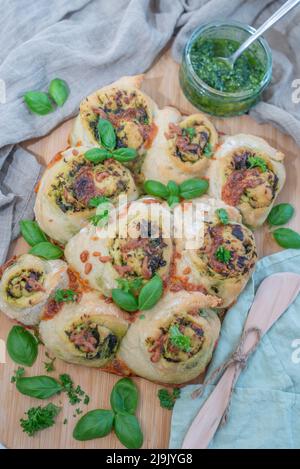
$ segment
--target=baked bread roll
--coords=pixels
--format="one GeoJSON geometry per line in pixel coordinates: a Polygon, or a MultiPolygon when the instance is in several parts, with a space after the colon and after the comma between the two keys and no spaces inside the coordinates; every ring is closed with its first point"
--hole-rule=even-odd
{"type": "Polygon", "coordinates": [[[226,203],[236,207],[241,211],[244,223],[251,228],[255,228],[263,224],[267,217],[272,207],[277,196],[283,187],[285,180],[285,169],[283,164],[284,156],[281,152],[273,148],[263,139],[255,136],[243,134],[225,137],[224,141],[215,154],[209,170],[210,184],[210,193],[213,197],[222,199],[226,203]]]}
{"type": "Polygon", "coordinates": [[[78,272],[83,279],[87,280],[91,287],[102,292],[105,296],[111,296],[111,290],[118,287],[117,279],[121,278],[130,279],[141,278],[149,281],[157,273],[166,281],[169,275],[173,251],[173,244],[170,234],[171,213],[167,205],[162,204],[152,198],[144,198],[123,206],[112,212],[110,221],[106,228],[98,228],[91,225],[83,229],[67,243],[65,250],[65,257],[72,269],[78,272]]]}
{"type": "Polygon", "coordinates": [[[139,171],[143,156],[146,150],[151,147],[152,143],[157,131],[157,127],[155,123],[155,117],[158,110],[156,103],[148,96],[140,90],[143,79],[143,75],[123,77],[115,82],[98,90],[83,100],[80,106],[80,111],[71,134],[70,139],[73,146],[79,145],[96,146],[100,146],[97,125],[100,118],[110,121],[114,128],[116,133],[116,148],[126,147],[136,149],[140,157],[132,162],[126,164],[137,174],[139,171]]]}
{"type": "Polygon", "coordinates": [[[114,359],[116,352],[123,337],[127,330],[128,324],[123,313],[112,303],[107,303],[98,292],[87,292],[79,296],[79,301],[70,303],[60,303],[57,311],[54,315],[52,306],[49,313],[46,305],[41,323],[39,328],[41,337],[46,347],[56,356],[70,363],[78,364],[93,367],[104,367],[114,359]]]}
{"type": "Polygon", "coordinates": [[[96,196],[105,196],[114,204],[118,202],[119,196],[126,195],[129,201],[138,198],[138,193],[130,171],[121,164],[112,159],[108,159],[101,163],[93,164],[83,156],[87,150],[86,146],[77,148],[70,148],[59,154],[48,167],[42,177],[38,191],[34,209],[37,222],[47,235],[61,243],[65,243],[84,226],[88,223],[88,219],[95,214],[95,208],[88,207],[90,199],[96,196]]]}
{"type": "Polygon", "coordinates": [[[203,204],[204,219],[198,215],[196,220],[191,223],[189,229],[182,238],[176,237],[176,247],[175,264],[170,288],[175,291],[180,289],[193,290],[199,290],[218,297],[221,301],[219,307],[223,308],[228,307],[234,302],[245,286],[253,271],[257,257],[255,241],[252,232],[241,223],[241,217],[238,210],[225,204],[221,201],[203,197],[181,205],[176,210],[182,210],[185,216],[190,220],[188,212],[194,210],[197,203],[203,204]],[[223,224],[216,213],[219,208],[226,210],[228,218],[227,224],[223,224]],[[198,238],[194,240],[189,234],[199,233],[198,238]]]}
{"type": "Polygon", "coordinates": [[[47,261],[29,254],[25,254],[8,261],[2,268],[0,274],[0,310],[4,312],[7,316],[29,326],[38,325],[41,315],[42,309],[49,297],[59,288],[64,288],[68,285],[67,264],[60,260],[55,260],[47,261]]]}
{"type": "Polygon", "coordinates": [[[208,308],[215,307],[218,303],[218,299],[198,292],[191,293],[187,292],[167,293],[160,302],[152,309],[145,312],[144,317],[136,320],[130,327],[122,342],[116,357],[124,362],[136,374],[150,380],[164,383],[177,384],[184,383],[195,378],[204,371],[212,356],[213,350],[220,332],[220,322],[216,313],[208,308]]]}
{"type": "Polygon", "coordinates": [[[208,118],[201,114],[194,114],[183,119],[179,111],[173,108],[165,108],[159,112],[157,119],[158,129],[158,133],[154,141],[152,146],[147,153],[141,171],[145,179],[151,179],[158,180],[165,184],[170,180],[180,183],[187,179],[202,176],[207,169],[211,158],[216,148],[218,140],[218,135],[215,128],[208,118]]]}

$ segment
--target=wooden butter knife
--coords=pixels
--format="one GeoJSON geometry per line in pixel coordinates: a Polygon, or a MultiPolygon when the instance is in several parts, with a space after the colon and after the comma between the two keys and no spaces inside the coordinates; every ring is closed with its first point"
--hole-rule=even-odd
{"type": "MultiPolygon", "coordinates": [[[[294,301],[300,290],[300,275],[288,272],[280,272],[272,275],[263,280],[258,289],[248,315],[243,331],[245,338],[243,346],[243,354],[245,355],[254,347],[257,340],[257,335],[253,329],[256,328],[260,330],[261,336],[265,334],[277,320],[288,308],[294,301]],[[249,329],[253,330],[248,333],[249,329]]],[[[237,379],[241,371],[240,367],[237,369],[233,363],[226,370],[216,386],[201,408],[199,412],[193,421],[183,441],[182,448],[191,449],[207,448],[219,426],[230,399],[233,380],[237,379]]]]}

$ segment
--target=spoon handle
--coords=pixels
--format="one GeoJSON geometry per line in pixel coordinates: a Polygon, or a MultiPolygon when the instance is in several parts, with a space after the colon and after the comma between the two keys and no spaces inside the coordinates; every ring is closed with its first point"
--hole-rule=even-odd
{"type": "Polygon", "coordinates": [[[284,16],[293,8],[298,4],[299,4],[300,0],[288,0],[269,18],[258,28],[256,32],[247,39],[237,50],[230,58],[233,64],[237,59],[244,51],[246,49],[259,37],[280,19],[284,16]]]}

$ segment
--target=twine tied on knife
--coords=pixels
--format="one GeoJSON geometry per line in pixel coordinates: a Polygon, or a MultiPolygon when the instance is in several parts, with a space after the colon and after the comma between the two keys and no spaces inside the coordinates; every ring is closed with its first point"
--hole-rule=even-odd
{"type": "Polygon", "coordinates": [[[256,327],[251,327],[244,331],[236,349],[228,360],[215,369],[211,374],[208,379],[206,379],[201,387],[195,390],[192,394],[192,398],[194,399],[197,397],[202,395],[207,385],[211,384],[216,378],[220,378],[226,370],[231,366],[235,366],[235,373],[233,378],[228,401],[225,411],[220,422],[220,426],[226,424],[228,417],[230,406],[232,396],[236,380],[238,370],[246,367],[249,356],[254,352],[258,345],[262,335],[262,331],[256,327]],[[247,338],[252,332],[256,332],[256,339],[254,345],[249,349],[247,353],[243,352],[244,345],[247,338]]]}

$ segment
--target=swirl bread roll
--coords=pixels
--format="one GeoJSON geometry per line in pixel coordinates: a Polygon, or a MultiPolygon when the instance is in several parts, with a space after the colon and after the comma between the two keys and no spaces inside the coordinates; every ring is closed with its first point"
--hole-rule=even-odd
{"type": "MultiPolygon", "coordinates": [[[[80,145],[95,146],[99,146],[99,137],[97,127],[98,122],[100,118],[110,121],[114,128],[116,133],[116,148],[128,147],[137,150],[139,155],[143,156],[146,150],[151,147],[152,143],[157,131],[157,127],[155,123],[155,117],[158,110],[157,106],[153,100],[139,89],[143,80],[143,75],[134,76],[124,77],[115,82],[96,91],[85,99],[80,106],[80,112],[76,120],[70,139],[73,146],[80,145]]],[[[135,162],[128,164],[133,169],[138,171],[141,161],[139,157],[135,162]]]]}
{"type": "Polygon", "coordinates": [[[182,292],[174,293],[168,292],[154,308],[145,312],[145,318],[136,320],[130,327],[120,346],[117,356],[123,362],[136,374],[150,380],[164,383],[179,384],[187,382],[195,378],[204,371],[210,360],[220,331],[220,322],[216,313],[210,309],[218,304],[218,299],[198,292],[182,292]]]}
{"type": "Polygon", "coordinates": [[[104,367],[113,361],[117,350],[123,337],[127,330],[128,326],[125,316],[113,303],[107,303],[98,292],[86,292],[79,296],[78,302],[72,303],[60,303],[54,315],[52,306],[49,314],[46,306],[44,310],[44,314],[39,328],[41,337],[46,347],[56,356],[70,363],[78,364],[93,367],[104,367]]]}
{"type": "Polygon", "coordinates": [[[48,299],[57,289],[66,287],[68,285],[67,264],[60,260],[53,260],[49,261],[43,260],[38,257],[29,254],[25,254],[12,259],[5,264],[1,270],[0,277],[0,310],[4,312],[7,316],[29,326],[38,325],[41,315],[42,309],[48,299]]]}
{"type": "Polygon", "coordinates": [[[120,207],[120,209],[113,211],[111,220],[105,228],[90,226],[83,229],[67,243],[65,250],[65,257],[72,269],[79,273],[82,278],[87,281],[91,287],[102,292],[106,296],[111,296],[111,290],[118,287],[117,278],[132,280],[138,278],[148,280],[158,273],[164,280],[168,279],[173,252],[173,243],[170,237],[169,222],[171,223],[171,214],[168,206],[161,204],[156,200],[149,198],[143,198],[120,207]]]}
{"type": "Polygon", "coordinates": [[[112,204],[116,203],[120,195],[126,195],[129,201],[138,198],[138,193],[130,171],[121,164],[112,159],[108,159],[101,163],[93,164],[84,157],[87,148],[83,147],[70,148],[58,155],[48,167],[42,177],[38,191],[34,210],[37,221],[47,235],[63,244],[65,243],[84,226],[88,223],[88,219],[95,214],[95,208],[89,207],[89,202],[93,197],[102,196],[107,197],[112,204]]]}
{"type": "Polygon", "coordinates": [[[158,180],[165,184],[170,180],[172,180],[179,184],[185,180],[203,175],[207,169],[218,142],[218,135],[215,128],[208,118],[201,114],[194,114],[183,119],[179,112],[173,108],[165,108],[159,112],[157,120],[159,130],[152,146],[148,151],[142,167],[142,173],[145,179],[151,179],[158,180]]]}
{"type": "Polygon", "coordinates": [[[197,203],[204,204],[204,217],[201,221],[199,215],[194,223],[193,230],[199,233],[199,237],[195,245],[188,244],[187,233],[181,238],[176,238],[176,247],[175,264],[170,288],[174,291],[182,289],[191,290],[199,290],[218,297],[221,301],[219,306],[223,308],[228,307],[234,302],[245,286],[253,271],[257,258],[255,240],[252,232],[241,223],[241,216],[236,208],[228,206],[223,202],[206,197],[195,199],[191,202],[185,203],[178,207],[178,210],[183,210],[186,217],[189,211],[194,210],[197,203]],[[227,223],[222,223],[217,214],[218,209],[226,210],[228,218],[227,223]]]}
{"type": "Polygon", "coordinates": [[[283,164],[284,154],[270,146],[266,141],[259,137],[243,134],[238,135],[225,137],[224,141],[215,154],[209,170],[210,184],[210,193],[213,197],[222,199],[226,203],[236,207],[241,211],[244,223],[251,228],[255,228],[263,224],[267,217],[275,201],[285,182],[285,169],[283,164]]]}

